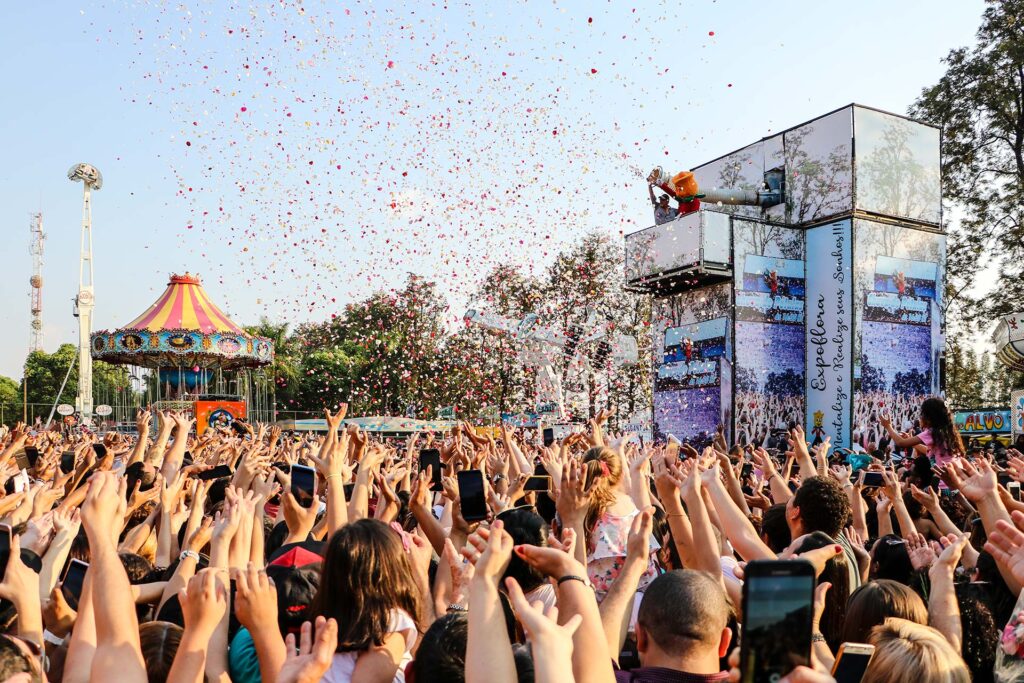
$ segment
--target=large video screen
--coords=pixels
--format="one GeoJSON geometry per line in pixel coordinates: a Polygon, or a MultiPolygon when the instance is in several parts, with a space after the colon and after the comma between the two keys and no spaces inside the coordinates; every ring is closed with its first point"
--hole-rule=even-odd
{"type": "Polygon", "coordinates": [[[878,424],[879,414],[891,414],[897,430],[919,430],[917,422],[922,399],[939,392],[938,368],[943,342],[941,327],[941,307],[945,254],[945,236],[933,232],[866,220],[856,220],[854,226],[854,249],[857,256],[854,281],[856,326],[854,379],[855,383],[854,440],[866,448],[875,448],[884,434],[878,424]]]}
{"type": "Polygon", "coordinates": [[[940,151],[940,129],[882,112],[855,107],[854,124],[856,144],[856,205],[858,209],[900,218],[907,218],[938,224],[941,216],[940,151]]]}
{"type": "Polygon", "coordinates": [[[734,220],[734,230],[737,270],[736,284],[735,361],[733,388],[735,395],[735,439],[737,443],[778,446],[787,427],[803,423],[805,366],[804,351],[805,284],[803,238],[802,231],[768,223],[734,220]]]}
{"type": "Polygon", "coordinates": [[[732,368],[728,360],[732,350],[731,333],[728,315],[731,307],[731,286],[727,283],[717,285],[654,300],[653,311],[654,406],[654,431],[656,440],[663,440],[670,434],[690,443],[701,443],[713,436],[719,424],[730,426],[731,420],[731,377],[732,368]]]}

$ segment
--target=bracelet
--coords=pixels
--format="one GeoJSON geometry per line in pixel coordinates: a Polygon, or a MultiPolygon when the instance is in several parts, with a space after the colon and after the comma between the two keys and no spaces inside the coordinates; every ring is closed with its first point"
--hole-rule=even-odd
{"type": "Polygon", "coordinates": [[[825,642],[826,640],[824,636],[820,632],[812,633],[812,639],[811,637],[812,642],[825,642]]]}
{"type": "Polygon", "coordinates": [[[57,636],[48,630],[43,630],[43,639],[45,642],[59,647],[64,643],[65,639],[61,637],[57,636]]]}
{"type": "Polygon", "coordinates": [[[447,606],[447,612],[468,612],[468,608],[459,604],[454,603],[447,606]]]}
{"type": "Polygon", "coordinates": [[[688,516],[684,513],[670,513],[665,515],[668,518],[676,517],[685,518],[688,516]]]}
{"type": "Polygon", "coordinates": [[[327,475],[326,479],[328,480],[335,477],[342,477],[341,473],[333,473],[328,475],[327,475]]]}
{"type": "Polygon", "coordinates": [[[564,582],[571,581],[579,581],[585,586],[594,590],[593,584],[586,578],[580,576],[574,575],[565,575],[557,580],[557,583],[560,587],[564,582]]]}
{"type": "Polygon", "coordinates": [[[200,560],[200,556],[198,552],[191,550],[185,550],[180,553],[179,557],[179,561],[183,561],[187,558],[191,558],[197,562],[200,560]]]}
{"type": "Polygon", "coordinates": [[[494,476],[492,480],[495,484],[499,482],[504,480],[506,478],[505,475],[499,473],[494,476]]]}

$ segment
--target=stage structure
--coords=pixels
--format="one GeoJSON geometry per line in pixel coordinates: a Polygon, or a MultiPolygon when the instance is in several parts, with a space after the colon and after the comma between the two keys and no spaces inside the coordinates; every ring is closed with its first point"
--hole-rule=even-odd
{"type": "MultiPolygon", "coordinates": [[[[110,363],[130,366],[130,376],[146,394],[148,403],[159,409],[189,411],[197,418],[197,431],[200,435],[210,426],[227,423],[233,418],[247,417],[251,420],[273,421],[272,381],[262,369],[273,361],[274,351],[272,340],[250,335],[232,321],[212,302],[201,284],[199,275],[172,275],[165,291],[142,315],[118,330],[93,333],[91,341],[92,358],[110,363]]],[[[133,420],[135,416],[118,416],[123,421],[133,420]]]]}
{"type": "Polygon", "coordinates": [[[692,169],[698,192],[699,210],[626,236],[626,287],[653,295],[653,419],[656,438],[707,439],[721,423],[734,441],[783,447],[786,427],[803,423],[812,443],[830,435],[834,445],[871,444],[879,440],[878,414],[891,413],[897,428],[909,428],[924,397],[940,392],[943,339],[942,301],[946,250],[941,224],[940,131],[937,127],[853,103],[692,169]]]}
{"type": "Polygon", "coordinates": [[[80,253],[80,286],[75,301],[74,314],[79,320],[78,392],[76,399],[76,410],[83,421],[87,423],[91,421],[93,410],[92,364],[89,349],[89,338],[95,301],[93,273],[91,201],[91,192],[102,189],[103,179],[101,174],[92,164],[78,163],[70,168],[67,175],[72,182],[83,182],[83,206],[80,253]]]}
{"type": "MultiPolygon", "coordinates": [[[[636,364],[638,356],[637,341],[632,337],[614,333],[609,321],[601,321],[596,311],[588,310],[585,322],[579,327],[564,332],[541,325],[538,314],[529,314],[519,320],[470,308],[463,317],[465,321],[500,334],[509,335],[519,346],[519,356],[524,366],[535,369],[536,377],[536,413],[556,422],[583,417],[581,408],[586,402],[572,399],[581,392],[566,390],[574,387],[582,390],[584,373],[588,370],[599,372],[615,367],[636,364]]],[[[598,396],[598,404],[603,403],[607,398],[598,396]]]]}

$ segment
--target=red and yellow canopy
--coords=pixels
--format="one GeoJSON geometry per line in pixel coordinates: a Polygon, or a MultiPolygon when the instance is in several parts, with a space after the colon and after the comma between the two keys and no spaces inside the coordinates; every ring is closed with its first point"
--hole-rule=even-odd
{"type": "Polygon", "coordinates": [[[195,330],[208,334],[217,332],[226,333],[243,334],[242,329],[228,318],[209,298],[202,286],[199,277],[187,273],[183,275],[172,275],[166,289],[157,301],[153,304],[141,315],[123,328],[157,332],[163,330],[195,330]]]}
{"type": "Polygon", "coordinates": [[[186,273],[182,275],[172,275],[165,291],[145,312],[126,326],[114,331],[99,331],[91,335],[92,357],[97,360],[152,368],[231,369],[260,367],[272,363],[274,355],[273,341],[250,335],[227,317],[208,297],[197,276],[186,273]]]}

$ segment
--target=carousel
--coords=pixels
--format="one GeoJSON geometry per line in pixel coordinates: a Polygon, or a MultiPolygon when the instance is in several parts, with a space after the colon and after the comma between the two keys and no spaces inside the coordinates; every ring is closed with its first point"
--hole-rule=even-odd
{"type": "MultiPolygon", "coordinates": [[[[264,370],[274,359],[273,341],[250,335],[229,318],[211,301],[198,276],[187,272],[183,275],[172,275],[165,291],[143,314],[125,326],[113,331],[102,331],[91,334],[92,359],[127,367],[133,386],[144,403],[157,409],[190,411],[195,417],[200,435],[209,426],[241,417],[267,422],[273,419],[272,382],[264,370]]],[[[126,416],[125,422],[135,418],[126,416]]]]}

